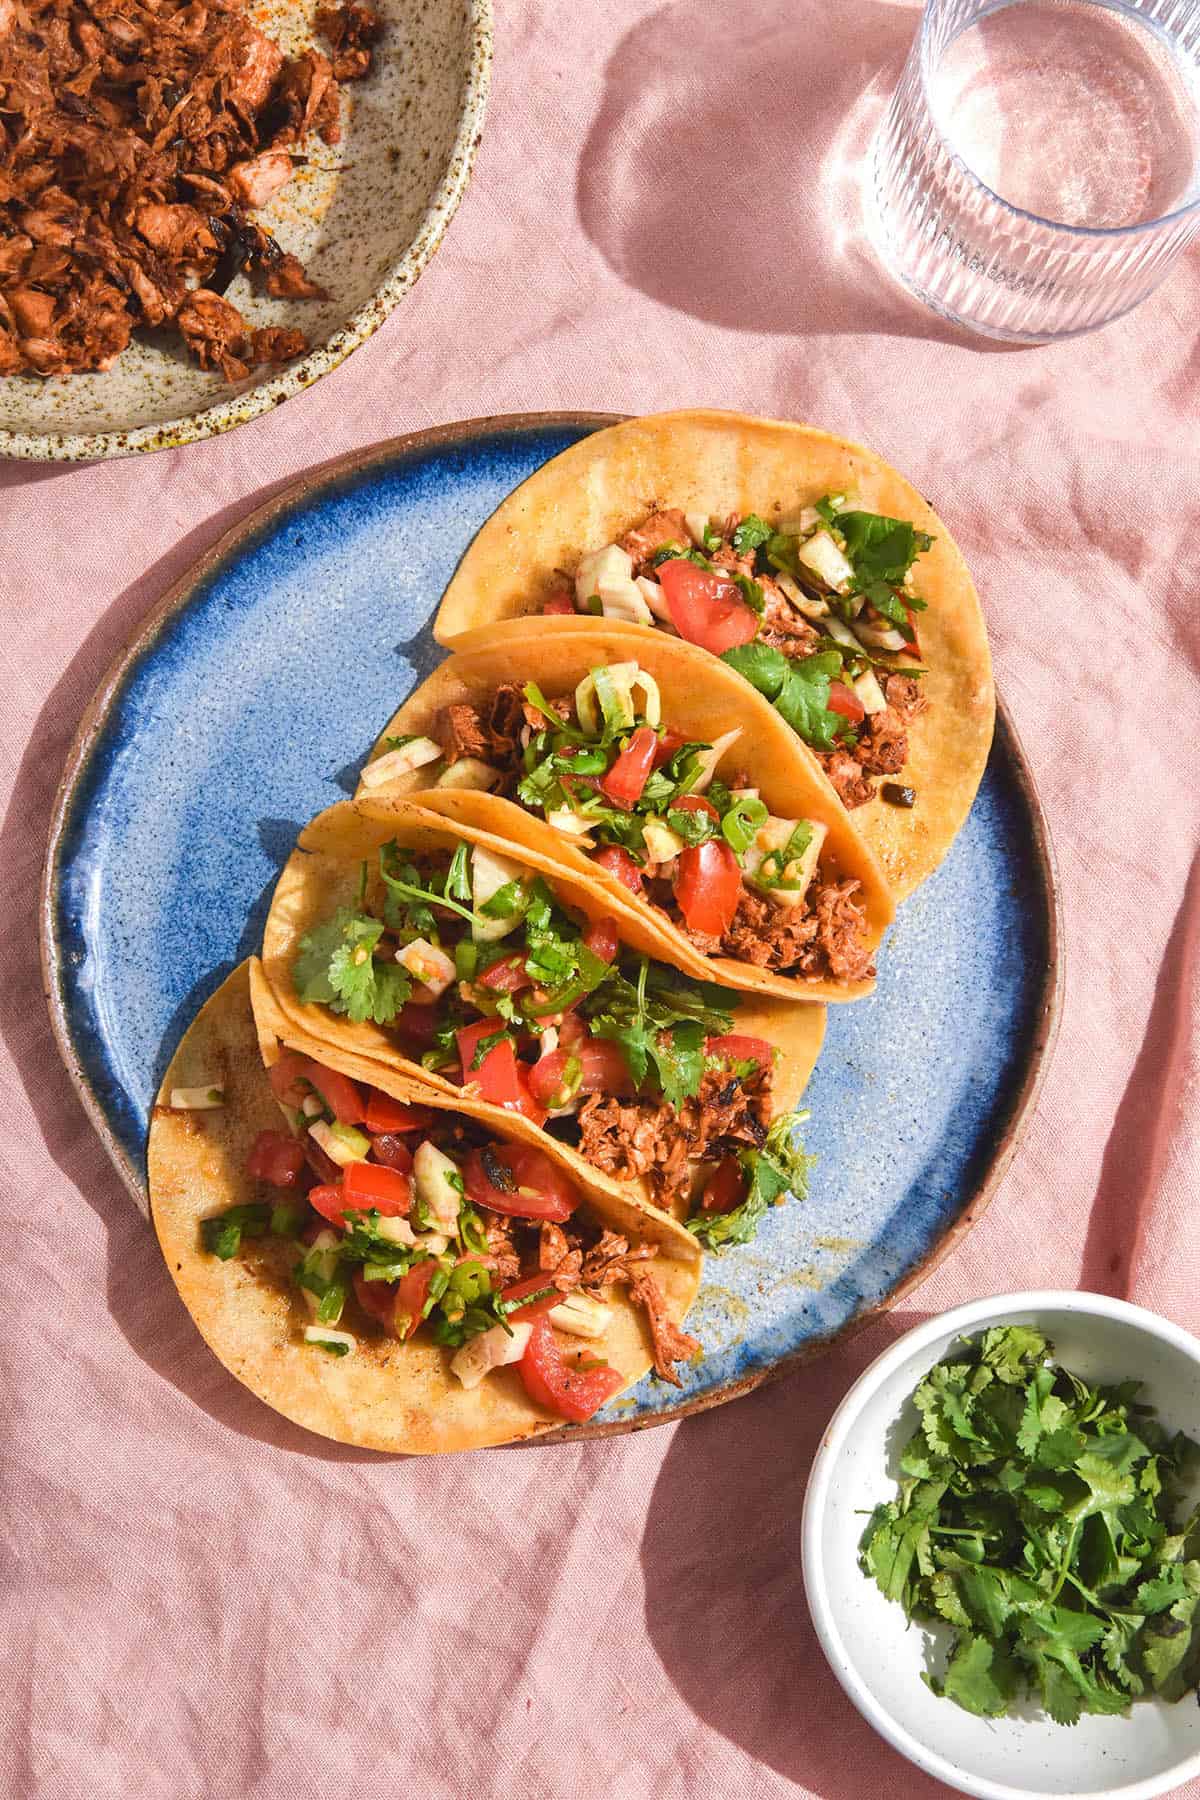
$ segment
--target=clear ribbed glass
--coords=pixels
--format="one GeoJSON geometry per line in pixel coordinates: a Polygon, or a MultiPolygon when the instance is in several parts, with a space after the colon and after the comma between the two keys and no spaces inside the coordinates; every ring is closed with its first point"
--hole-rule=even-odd
{"type": "Polygon", "coordinates": [[[885,263],[906,287],[935,311],[973,330],[1005,340],[1043,342],[1092,330],[1126,313],[1155,288],[1200,226],[1200,0],[928,0],[906,67],[875,138],[871,168],[874,237],[885,263]]]}

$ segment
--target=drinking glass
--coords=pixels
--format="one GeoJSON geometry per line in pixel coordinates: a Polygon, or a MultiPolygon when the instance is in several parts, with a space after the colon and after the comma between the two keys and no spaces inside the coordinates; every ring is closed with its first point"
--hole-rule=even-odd
{"type": "Polygon", "coordinates": [[[873,235],[885,265],[927,306],[976,332],[1020,342],[1043,342],[1095,329],[1127,312],[1155,288],[1200,226],[1200,0],[928,0],[905,70],[877,133],[871,158],[873,235]]]}

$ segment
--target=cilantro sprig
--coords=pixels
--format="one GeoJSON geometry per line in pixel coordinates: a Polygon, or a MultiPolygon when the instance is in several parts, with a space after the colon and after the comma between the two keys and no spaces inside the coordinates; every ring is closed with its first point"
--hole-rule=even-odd
{"type": "Polygon", "coordinates": [[[1138,1399],[1139,1382],[1099,1386],[1053,1363],[1047,1339],[1033,1327],[1007,1325],[955,1343],[918,1386],[912,1399],[922,1422],[901,1455],[898,1497],[876,1508],[862,1539],[859,1564],[912,1620],[949,1622],[956,1634],[945,1671],[924,1676],[932,1690],[979,1716],[1001,1716],[1025,1692],[1036,1697],[1054,1722],[1073,1725],[1084,1713],[1121,1714],[1141,1695],[1178,1700],[1200,1680],[1200,1508],[1177,1520],[1181,1488],[1200,1460],[1200,1448],[1182,1433],[1170,1433],[1138,1399]]]}
{"type": "Polygon", "coordinates": [[[738,1159],[747,1183],[745,1197],[739,1206],[724,1213],[699,1213],[687,1221],[687,1228],[707,1250],[718,1253],[753,1240],[770,1207],[781,1202],[789,1193],[801,1201],[807,1198],[809,1177],[816,1158],[806,1152],[797,1129],[809,1116],[808,1111],[783,1115],[774,1121],[761,1149],[749,1148],[738,1151],[738,1159]]]}

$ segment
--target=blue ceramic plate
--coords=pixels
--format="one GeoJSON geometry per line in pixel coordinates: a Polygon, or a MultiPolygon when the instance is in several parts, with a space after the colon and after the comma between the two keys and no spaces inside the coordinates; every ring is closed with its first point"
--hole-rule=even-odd
{"type": "MultiPolygon", "coordinates": [[[[428,623],[460,554],[496,505],[540,464],[609,419],[541,415],[457,426],[392,443],[312,476],[233,532],[172,595],[110,676],[82,724],[60,796],[47,865],[43,931],[52,1017],[66,1061],[123,1177],[143,1206],[147,1114],[169,1057],[197,1008],[238,961],[258,947],[268,896],[301,824],[354,787],[358,768],[381,725],[440,657],[428,623]]],[[[1004,715],[975,808],[940,871],[903,905],[886,943],[873,998],[830,1009],[825,1051],[807,1092],[809,1145],[819,1156],[808,1202],[774,1209],[755,1243],[710,1260],[690,1326],[704,1340],[705,1358],[686,1372],[683,1394],[648,1380],[613,1404],[599,1422],[619,1430],[732,1397],[899,1295],[978,1215],[1010,1158],[1053,1034],[1057,1008],[1057,925],[1050,853],[1030,777],[1004,715]]]]}

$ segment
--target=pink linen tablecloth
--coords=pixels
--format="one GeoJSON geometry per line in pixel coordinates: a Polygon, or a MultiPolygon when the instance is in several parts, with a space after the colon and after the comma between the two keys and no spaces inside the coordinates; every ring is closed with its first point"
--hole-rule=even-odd
{"type": "Polygon", "coordinates": [[[1138,1300],[1197,1330],[1197,845],[1200,822],[1200,266],[1192,255],[1140,311],[1096,336],[1039,350],[1002,350],[943,329],[892,289],[858,244],[852,165],[915,26],[911,6],[616,0],[499,0],[495,98],[474,183],[444,248],[398,315],[338,372],[261,423],[177,453],[84,468],[0,467],[4,818],[0,921],[5,1285],[0,1373],[4,1793],[33,1800],[273,1800],[309,1793],[719,1800],[798,1793],[834,1800],[945,1793],[875,1739],[827,1672],[806,1615],[798,1568],[798,1522],[807,1469],[824,1420],[865,1362],[915,1320],[967,1298],[1021,1285],[1082,1285],[1138,1300]],[[963,1245],[894,1315],[796,1377],[692,1422],[610,1442],[405,1463],[327,1445],[275,1419],[216,1366],[177,1301],[152,1240],[75,1103],[43,1016],[33,910],[49,809],[66,748],[95,682],[170,581],[271,487],[331,455],[435,421],[533,408],[649,409],[708,402],[811,420],[876,446],[932,497],[968,555],[984,599],[1000,681],[1034,765],[1058,851],[1069,963],[1062,1036],[1037,1114],[993,1206],[963,1245]]]}

